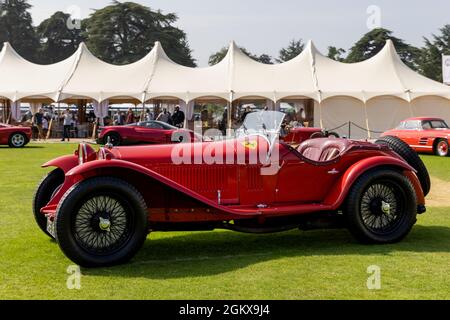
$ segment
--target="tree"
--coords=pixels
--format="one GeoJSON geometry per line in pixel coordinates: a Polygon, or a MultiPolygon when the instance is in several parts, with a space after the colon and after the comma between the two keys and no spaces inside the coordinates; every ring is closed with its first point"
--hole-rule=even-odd
{"type": "Polygon", "coordinates": [[[345,61],[351,63],[360,62],[368,59],[374,56],[382,50],[389,38],[393,43],[402,61],[412,69],[417,70],[417,60],[420,53],[419,49],[412,46],[406,43],[401,39],[394,37],[392,31],[381,28],[377,28],[367,33],[352,47],[345,61]]]}
{"type": "Polygon", "coordinates": [[[419,69],[422,74],[427,77],[437,81],[442,82],[442,55],[450,55],[450,25],[446,25],[440,29],[440,34],[438,35],[433,34],[432,39],[424,38],[425,46],[421,50],[419,61],[419,69]]]}
{"type": "Polygon", "coordinates": [[[90,50],[98,57],[108,62],[118,64],[125,64],[134,62],[145,56],[153,48],[155,41],[160,41],[170,58],[176,62],[186,66],[195,66],[195,61],[192,56],[192,52],[188,44],[185,32],[173,26],[178,18],[174,13],[164,14],[160,11],[153,11],[148,7],[132,2],[127,2],[121,3],[115,0],[112,4],[102,9],[95,11],[89,18],[84,21],[86,29],[87,40],[87,44],[90,50]]]}
{"type": "Polygon", "coordinates": [[[255,60],[264,64],[274,64],[273,59],[270,55],[266,54],[261,54],[260,56],[256,57],[256,59],[255,60]]]}
{"type": "Polygon", "coordinates": [[[31,61],[35,61],[36,57],[36,54],[40,44],[39,42],[32,24],[32,18],[30,12],[28,11],[32,6],[25,0],[4,0],[0,2],[0,43],[9,42],[22,57],[31,61]]]}
{"type": "Polygon", "coordinates": [[[43,21],[37,28],[37,32],[41,40],[42,46],[40,52],[40,62],[49,64],[61,61],[72,55],[77,49],[80,43],[84,41],[84,38],[82,34],[82,29],[75,26],[68,25],[68,21],[70,21],[71,17],[70,15],[62,12],[56,12],[49,18],[43,21]]]}
{"type": "MultiPolygon", "coordinates": [[[[273,58],[269,55],[267,54],[255,55],[249,52],[246,48],[242,47],[238,48],[246,55],[256,61],[266,64],[273,64],[273,58]]],[[[224,59],[227,54],[229,49],[227,47],[223,47],[218,51],[210,56],[208,62],[209,65],[212,66],[217,64],[224,59]]]]}
{"type": "Polygon", "coordinates": [[[341,48],[337,48],[333,46],[329,46],[328,48],[328,52],[327,57],[329,57],[329,58],[340,62],[344,62],[345,60],[346,59],[342,56],[347,52],[345,50],[341,48]]]}
{"type": "Polygon", "coordinates": [[[302,39],[297,40],[293,39],[286,48],[282,48],[279,53],[279,57],[276,61],[280,63],[289,61],[301,54],[304,49],[305,44],[304,44],[302,39]]]}

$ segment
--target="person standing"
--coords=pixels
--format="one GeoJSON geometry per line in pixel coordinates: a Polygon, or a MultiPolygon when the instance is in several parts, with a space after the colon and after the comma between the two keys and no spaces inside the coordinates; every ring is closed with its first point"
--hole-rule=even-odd
{"type": "Polygon", "coordinates": [[[49,121],[47,117],[45,116],[44,115],[42,122],[42,127],[43,131],[44,141],[46,140],[49,128],[49,121]]]}
{"type": "Polygon", "coordinates": [[[166,123],[169,123],[170,121],[170,114],[165,107],[163,110],[158,116],[156,120],[159,121],[166,123]]]}
{"type": "Polygon", "coordinates": [[[152,112],[151,113],[150,109],[147,109],[145,115],[145,121],[148,121],[146,122],[154,120],[154,116],[152,112]]]}
{"type": "Polygon", "coordinates": [[[38,131],[38,140],[44,139],[43,132],[43,118],[44,116],[43,111],[44,110],[40,109],[39,110],[34,116],[34,124],[35,124],[38,131]]]}
{"type": "Polygon", "coordinates": [[[130,108],[127,113],[126,120],[126,124],[133,124],[135,121],[134,113],[133,112],[131,108],[130,108]]]}
{"type": "Polygon", "coordinates": [[[183,128],[184,126],[185,119],[185,115],[183,111],[181,111],[179,106],[178,105],[175,109],[174,113],[172,116],[172,121],[174,126],[179,128],[183,128]]]}
{"type": "Polygon", "coordinates": [[[241,123],[244,123],[246,118],[248,115],[248,114],[252,113],[251,109],[248,105],[245,109],[245,110],[241,118],[241,123]]]}
{"type": "Polygon", "coordinates": [[[63,138],[64,139],[60,140],[64,142],[66,138],[68,142],[69,140],[70,142],[70,131],[72,124],[72,118],[70,114],[70,110],[68,107],[62,117],[63,119],[63,138]]]}

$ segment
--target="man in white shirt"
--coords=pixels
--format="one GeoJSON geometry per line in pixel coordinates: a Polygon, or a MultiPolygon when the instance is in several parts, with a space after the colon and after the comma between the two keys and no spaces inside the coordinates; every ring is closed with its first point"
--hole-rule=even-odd
{"type": "Polygon", "coordinates": [[[62,117],[63,119],[63,137],[61,141],[63,141],[64,142],[66,138],[68,142],[69,140],[70,142],[70,131],[72,124],[72,117],[70,113],[70,109],[68,107],[62,117]]]}

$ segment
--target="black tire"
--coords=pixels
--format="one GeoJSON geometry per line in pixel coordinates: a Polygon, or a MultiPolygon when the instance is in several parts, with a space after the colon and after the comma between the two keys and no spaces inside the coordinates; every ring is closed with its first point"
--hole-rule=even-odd
{"type": "Polygon", "coordinates": [[[29,142],[28,139],[25,134],[24,134],[20,132],[16,132],[16,133],[11,134],[8,140],[8,143],[9,147],[14,148],[22,148],[29,142]]]}
{"type": "Polygon", "coordinates": [[[104,267],[126,263],[135,255],[142,246],[147,236],[147,206],[142,196],[133,186],[122,180],[108,177],[99,177],[83,181],[73,187],[65,194],[58,207],[55,225],[56,239],[61,249],[67,257],[77,264],[84,267],[104,267]]]}
{"type": "Polygon", "coordinates": [[[425,165],[421,159],[415,151],[406,143],[400,139],[396,137],[392,136],[385,136],[376,141],[377,144],[387,145],[388,146],[399,155],[410,165],[417,171],[417,175],[423,190],[425,197],[429,194],[431,187],[431,182],[429,174],[427,169],[425,165]]]}
{"type": "Polygon", "coordinates": [[[398,172],[391,170],[385,170],[377,169],[368,172],[361,176],[352,187],[348,195],[344,208],[344,213],[349,231],[359,241],[366,244],[386,244],[399,242],[408,235],[416,221],[417,210],[416,197],[414,189],[409,179],[398,172]],[[394,212],[390,211],[395,208],[394,212]]]}
{"type": "Polygon", "coordinates": [[[447,157],[450,153],[449,144],[447,139],[438,139],[435,144],[434,149],[435,154],[438,156],[443,157],[447,157]]]}
{"type": "Polygon", "coordinates": [[[327,137],[335,138],[339,139],[340,138],[339,134],[338,134],[335,132],[329,132],[327,135],[327,137]]]}
{"type": "Polygon", "coordinates": [[[112,132],[107,134],[104,137],[104,144],[108,144],[108,139],[112,145],[115,146],[119,146],[122,144],[122,140],[121,135],[115,132],[112,132]]]}
{"type": "Polygon", "coordinates": [[[43,207],[47,205],[57,190],[61,187],[64,182],[65,177],[64,172],[60,169],[55,169],[42,179],[37,188],[33,200],[33,212],[35,220],[40,229],[53,240],[53,236],[47,231],[47,219],[40,211],[43,207]]]}

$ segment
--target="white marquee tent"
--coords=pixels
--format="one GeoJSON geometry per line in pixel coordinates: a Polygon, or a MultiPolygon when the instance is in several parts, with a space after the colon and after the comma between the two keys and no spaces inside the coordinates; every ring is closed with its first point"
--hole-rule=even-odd
{"type": "Polygon", "coordinates": [[[233,41],[225,58],[215,66],[203,68],[191,68],[182,66],[170,60],[158,42],[153,50],[140,61],[124,66],[111,65],[95,57],[83,43],[69,59],[50,65],[38,65],[27,61],[17,54],[9,44],[5,43],[0,54],[0,97],[9,100],[13,106],[20,102],[45,101],[60,102],[72,99],[87,99],[93,101],[100,115],[104,114],[110,101],[118,101],[142,103],[157,99],[177,99],[190,117],[192,115],[193,103],[196,99],[222,99],[230,103],[236,100],[265,99],[273,106],[282,101],[297,99],[314,99],[315,126],[333,128],[350,121],[364,128],[366,136],[370,130],[384,131],[403,119],[412,116],[440,116],[450,121],[450,87],[426,78],[409,69],[400,59],[391,41],[388,41],[384,49],[371,59],[358,63],[348,64],[335,61],[321,54],[311,41],[299,56],[288,62],[275,65],[267,65],[254,61],[243,53],[233,41]]]}

